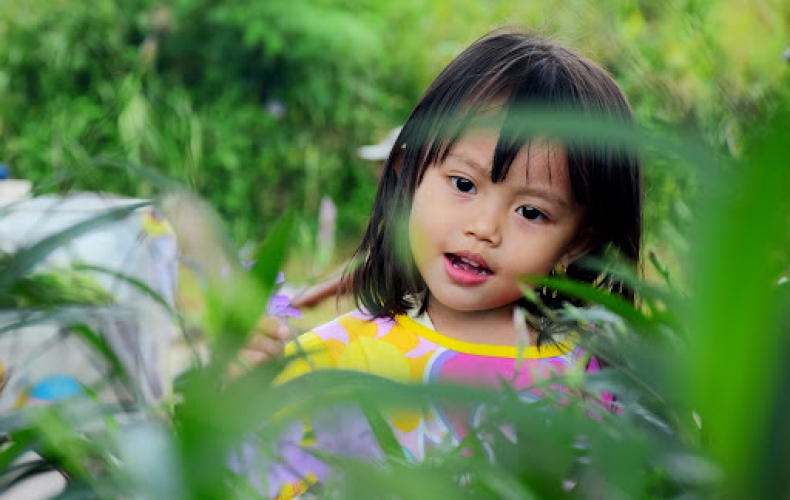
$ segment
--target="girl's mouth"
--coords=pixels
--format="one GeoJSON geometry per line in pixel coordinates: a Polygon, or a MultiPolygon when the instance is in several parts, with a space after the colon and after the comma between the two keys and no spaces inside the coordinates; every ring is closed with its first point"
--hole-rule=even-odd
{"type": "Polygon", "coordinates": [[[465,253],[461,254],[456,254],[448,253],[444,255],[445,259],[445,268],[448,275],[453,281],[463,285],[478,285],[488,280],[494,273],[480,256],[465,253]]]}
{"type": "Polygon", "coordinates": [[[448,253],[445,256],[455,268],[479,274],[494,274],[486,265],[482,258],[474,258],[474,257],[448,253]]]}

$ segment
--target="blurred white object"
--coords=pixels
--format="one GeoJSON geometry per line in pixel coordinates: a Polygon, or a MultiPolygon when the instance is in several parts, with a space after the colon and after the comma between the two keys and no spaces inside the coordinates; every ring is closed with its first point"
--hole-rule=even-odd
{"type": "MultiPolygon", "coordinates": [[[[87,324],[103,336],[119,357],[125,368],[132,374],[135,394],[112,394],[114,400],[132,398],[134,403],[147,404],[157,402],[170,395],[170,378],[168,351],[176,327],[167,309],[141,290],[124,280],[103,272],[92,273],[93,278],[115,297],[117,306],[75,309],[75,314],[87,314],[87,324]]],[[[177,282],[177,248],[175,236],[168,223],[161,218],[152,206],[132,210],[126,217],[102,225],[63,243],[38,266],[43,268],[80,263],[96,266],[137,279],[157,293],[172,306],[177,282]]],[[[7,385],[0,395],[0,413],[21,402],[9,400],[13,393],[23,392],[48,376],[68,376],[87,386],[107,376],[109,367],[76,337],[65,332],[60,324],[49,320],[0,333],[0,360],[6,371],[7,385]]],[[[89,193],[65,197],[45,196],[20,201],[0,207],[0,248],[7,253],[32,245],[44,238],[84,221],[98,217],[110,210],[133,206],[146,200],[103,197],[89,193]]],[[[18,321],[26,312],[0,310],[0,328],[18,321]]]]}
{"type": "Polygon", "coordinates": [[[372,161],[382,161],[387,159],[403,127],[398,127],[393,129],[392,129],[382,141],[376,144],[363,146],[358,149],[358,154],[360,158],[372,161]]]}
{"type": "MultiPolygon", "coordinates": [[[[9,490],[0,495],[0,499],[5,500],[47,500],[55,497],[65,489],[66,485],[66,480],[62,474],[56,471],[52,471],[44,473],[38,474],[17,484],[9,490]]],[[[27,452],[11,466],[20,465],[40,458],[40,456],[33,452],[27,452]]]]}
{"type": "Polygon", "coordinates": [[[0,182],[0,203],[7,201],[12,201],[22,199],[30,196],[30,193],[32,189],[32,181],[21,179],[2,179],[0,182]]]}

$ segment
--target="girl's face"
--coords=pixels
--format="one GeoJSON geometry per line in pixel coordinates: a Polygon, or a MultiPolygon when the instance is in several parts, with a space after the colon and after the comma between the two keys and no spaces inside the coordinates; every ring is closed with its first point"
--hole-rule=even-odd
{"type": "Polygon", "coordinates": [[[418,269],[427,286],[431,298],[429,302],[450,310],[466,312],[488,311],[509,306],[523,296],[517,285],[517,277],[525,275],[546,275],[558,264],[566,266],[587,250],[592,242],[591,231],[583,229],[584,210],[573,198],[565,151],[561,147],[538,141],[520,151],[504,180],[496,183],[491,182],[491,163],[499,136],[494,132],[473,131],[461,137],[443,162],[428,166],[422,182],[415,191],[409,222],[411,249],[418,269]]]}

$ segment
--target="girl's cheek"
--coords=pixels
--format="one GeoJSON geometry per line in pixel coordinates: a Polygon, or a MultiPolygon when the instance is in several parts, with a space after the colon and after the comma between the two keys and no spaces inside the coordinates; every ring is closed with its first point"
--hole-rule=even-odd
{"type": "Polygon", "coordinates": [[[416,262],[421,262],[420,256],[426,253],[429,246],[430,241],[426,231],[421,225],[413,220],[411,220],[409,226],[409,238],[411,246],[411,251],[416,262]]]}

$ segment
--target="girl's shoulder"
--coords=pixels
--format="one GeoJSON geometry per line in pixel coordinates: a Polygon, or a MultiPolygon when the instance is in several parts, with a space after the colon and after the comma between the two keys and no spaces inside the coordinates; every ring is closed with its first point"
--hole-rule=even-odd
{"type": "Polygon", "coordinates": [[[362,311],[354,311],[343,315],[302,335],[286,347],[286,357],[294,356],[294,361],[289,363],[287,379],[318,369],[338,368],[366,372],[394,380],[405,382],[414,378],[405,354],[412,350],[415,342],[413,333],[399,325],[396,319],[374,317],[362,311]]]}
{"type": "Polygon", "coordinates": [[[285,356],[289,361],[280,379],[289,380],[318,369],[340,368],[344,367],[344,362],[350,353],[358,350],[356,346],[360,337],[377,337],[379,325],[385,328],[389,320],[375,318],[361,311],[354,311],[342,315],[329,322],[300,335],[285,346],[285,356]]]}
{"type": "Polygon", "coordinates": [[[580,348],[578,335],[569,335],[562,340],[539,347],[532,346],[521,348],[517,346],[494,345],[466,342],[449,337],[434,330],[431,324],[408,315],[401,315],[394,317],[375,317],[364,311],[356,310],[343,315],[300,336],[299,341],[304,347],[318,347],[330,349],[337,354],[348,346],[362,347],[367,351],[374,350],[378,351],[385,344],[390,344],[403,353],[417,351],[423,355],[432,352],[442,352],[446,357],[454,353],[468,357],[482,358],[489,362],[497,358],[510,361],[521,359],[539,361],[543,363],[550,362],[572,363],[578,358],[584,357],[584,351],[580,348]]]}
{"type": "Polygon", "coordinates": [[[338,317],[331,321],[313,329],[310,333],[314,334],[323,339],[327,339],[344,340],[347,344],[349,335],[356,337],[360,335],[364,336],[379,335],[392,328],[395,323],[393,319],[387,317],[381,318],[375,317],[366,312],[359,310],[354,310],[338,317]]]}
{"type": "Polygon", "coordinates": [[[391,332],[397,323],[394,319],[386,317],[375,317],[364,311],[355,310],[338,317],[301,335],[286,348],[286,354],[295,350],[314,352],[324,351],[331,352],[334,358],[338,358],[348,347],[356,348],[361,342],[367,346],[373,343],[387,342],[392,340],[391,332]]]}

